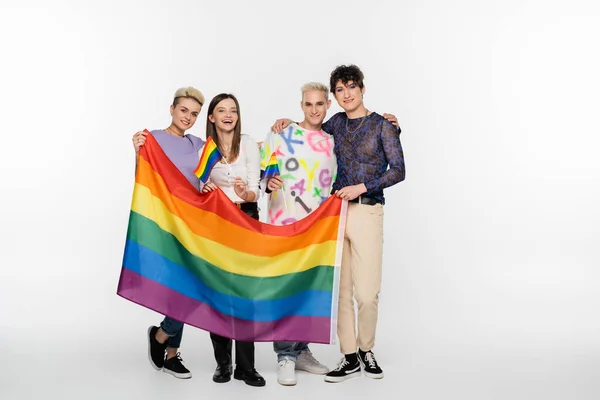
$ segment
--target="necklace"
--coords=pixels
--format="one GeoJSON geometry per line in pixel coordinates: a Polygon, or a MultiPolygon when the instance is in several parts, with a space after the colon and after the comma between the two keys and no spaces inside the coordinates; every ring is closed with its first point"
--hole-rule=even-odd
{"type": "Polygon", "coordinates": [[[231,147],[230,147],[227,149],[224,148],[224,146],[221,150],[221,158],[222,158],[221,162],[227,164],[228,164],[228,156],[229,158],[231,154],[231,147]]]}
{"type": "Polygon", "coordinates": [[[347,118],[346,123],[346,129],[347,133],[352,134],[353,134],[359,130],[368,115],[368,109],[365,109],[366,111],[365,117],[362,117],[361,121],[357,128],[355,130],[351,131],[349,129],[348,124],[349,118],[347,118]]]}
{"type": "Polygon", "coordinates": [[[165,131],[174,136],[176,136],[181,138],[185,135],[181,135],[177,133],[170,129],[172,128],[169,127],[165,129],[165,131]]]}

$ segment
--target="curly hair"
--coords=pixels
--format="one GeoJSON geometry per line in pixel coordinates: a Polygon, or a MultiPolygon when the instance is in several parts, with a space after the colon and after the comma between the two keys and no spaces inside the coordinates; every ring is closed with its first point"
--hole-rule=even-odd
{"type": "Polygon", "coordinates": [[[331,74],[330,79],[330,92],[334,93],[336,85],[340,80],[345,86],[349,81],[352,81],[356,84],[362,89],[364,86],[363,82],[364,76],[361,70],[357,66],[352,64],[353,65],[342,65],[335,68],[331,74]]]}

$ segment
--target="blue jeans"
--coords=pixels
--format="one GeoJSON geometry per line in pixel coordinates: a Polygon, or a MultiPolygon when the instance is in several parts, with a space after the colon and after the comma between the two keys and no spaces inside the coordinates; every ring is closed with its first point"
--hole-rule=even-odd
{"type": "Polygon", "coordinates": [[[182,338],[184,323],[170,318],[166,316],[162,322],[161,321],[160,327],[163,332],[169,336],[169,338],[167,341],[167,348],[179,348],[182,340],[182,338]]]}
{"type": "Polygon", "coordinates": [[[300,352],[308,350],[308,342],[288,342],[284,341],[282,342],[273,342],[273,347],[278,356],[278,362],[286,358],[295,361],[300,353],[300,352]]]}

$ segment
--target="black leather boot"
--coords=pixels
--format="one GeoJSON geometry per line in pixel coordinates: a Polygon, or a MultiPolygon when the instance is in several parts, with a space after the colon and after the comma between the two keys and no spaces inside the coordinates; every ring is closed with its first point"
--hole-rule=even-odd
{"type": "Polygon", "coordinates": [[[231,380],[232,370],[233,369],[231,364],[218,364],[213,375],[213,381],[219,383],[223,383],[228,382],[231,380]]]}
{"type": "Polygon", "coordinates": [[[244,370],[240,368],[236,367],[234,374],[234,378],[238,380],[243,380],[247,385],[259,387],[266,385],[266,382],[262,376],[254,369],[248,370],[244,370]]]}

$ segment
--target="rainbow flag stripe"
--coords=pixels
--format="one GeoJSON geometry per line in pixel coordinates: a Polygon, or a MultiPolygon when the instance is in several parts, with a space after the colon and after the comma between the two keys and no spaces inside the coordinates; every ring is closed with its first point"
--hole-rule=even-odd
{"type": "Polygon", "coordinates": [[[216,144],[213,139],[209,137],[206,142],[201,155],[198,165],[194,171],[194,174],[198,177],[201,182],[206,183],[210,175],[212,169],[219,161],[221,157],[221,154],[216,144]]]}
{"type": "Polygon", "coordinates": [[[122,267],[117,292],[119,296],[190,325],[234,339],[248,341],[300,341],[331,344],[335,343],[339,276],[347,204],[335,196],[325,201],[317,210],[302,220],[287,226],[268,225],[252,219],[240,210],[219,190],[205,194],[199,193],[168,159],[153,136],[149,133],[145,145],[140,150],[122,267]]]}
{"type": "Polygon", "coordinates": [[[274,151],[271,155],[267,164],[264,171],[264,179],[268,179],[274,176],[279,175],[280,175],[280,172],[276,154],[274,151]]]}

